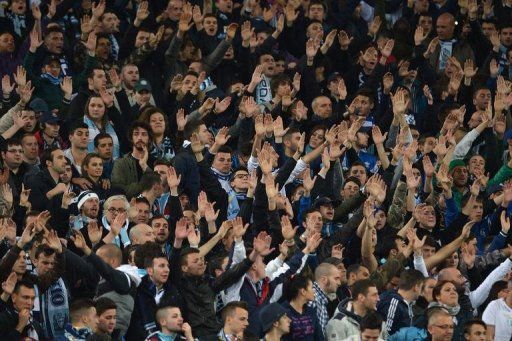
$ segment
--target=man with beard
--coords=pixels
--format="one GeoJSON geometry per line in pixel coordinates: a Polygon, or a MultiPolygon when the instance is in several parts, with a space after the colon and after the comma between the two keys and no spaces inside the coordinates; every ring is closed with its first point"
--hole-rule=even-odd
{"type": "Polygon", "coordinates": [[[122,158],[117,159],[114,163],[112,174],[112,185],[123,189],[129,199],[134,197],[141,193],[141,190],[139,182],[143,174],[143,173],[152,171],[153,160],[150,157],[148,149],[150,138],[150,128],[147,123],[137,121],[132,126],[129,131],[130,142],[132,143],[132,152],[126,155],[122,158]]]}
{"type": "Polygon", "coordinates": [[[57,114],[50,112],[44,112],[39,119],[40,125],[40,130],[35,133],[39,148],[39,153],[42,154],[44,150],[50,147],[54,147],[63,148],[65,144],[59,134],[60,129],[61,125],[61,121],[57,114]]]}
{"type": "Polygon", "coordinates": [[[134,89],[140,78],[138,66],[134,64],[128,63],[122,67],[121,72],[121,76],[122,86],[125,90],[126,94],[127,94],[130,105],[131,106],[135,105],[136,101],[135,100],[135,91],[134,89]]]}
{"type": "Polygon", "coordinates": [[[169,236],[170,234],[168,221],[161,215],[157,215],[150,219],[150,225],[153,230],[153,234],[155,235],[155,240],[161,247],[163,254],[169,255],[172,248],[169,242],[169,236]]]}
{"type": "Polygon", "coordinates": [[[456,205],[459,211],[461,210],[462,204],[462,199],[468,191],[468,181],[469,179],[467,166],[463,160],[454,160],[450,162],[449,168],[449,172],[453,179],[452,194],[456,205]]]}
{"type": "Polygon", "coordinates": [[[62,195],[67,189],[65,184],[59,182],[59,175],[64,173],[67,162],[65,157],[63,151],[57,148],[50,148],[45,151],[41,158],[41,164],[44,168],[39,172],[28,177],[25,182],[26,188],[31,189],[29,200],[34,210],[42,211],[46,209],[53,211],[53,208],[61,208],[62,195]]]}

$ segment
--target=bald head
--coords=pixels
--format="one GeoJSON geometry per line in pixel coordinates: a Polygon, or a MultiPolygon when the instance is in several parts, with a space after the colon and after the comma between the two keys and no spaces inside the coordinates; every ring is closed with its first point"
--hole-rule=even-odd
{"type": "Polygon", "coordinates": [[[462,288],[466,281],[466,279],[457,268],[456,268],[448,267],[450,268],[445,268],[438,272],[438,280],[441,281],[450,281],[454,283],[458,288],[462,288]]]}
{"type": "Polygon", "coordinates": [[[315,270],[315,281],[320,288],[326,293],[335,293],[341,284],[341,273],[336,266],[328,263],[320,263],[315,270]]]}
{"type": "Polygon", "coordinates": [[[455,26],[455,19],[452,14],[448,13],[442,13],[438,18],[436,24],[436,30],[439,37],[442,40],[452,39],[453,37],[455,26]]]}
{"type": "Polygon", "coordinates": [[[155,240],[155,236],[153,230],[149,225],[145,224],[138,224],[131,228],[129,235],[130,239],[130,240],[133,245],[140,245],[145,243],[149,241],[154,242],[155,240]]]}
{"type": "Polygon", "coordinates": [[[115,244],[106,244],[102,246],[96,251],[96,253],[102,260],[108,264],[112,265],[114,268],[120,266],[122,263],[122,252],[120,248],[115,244]]]}

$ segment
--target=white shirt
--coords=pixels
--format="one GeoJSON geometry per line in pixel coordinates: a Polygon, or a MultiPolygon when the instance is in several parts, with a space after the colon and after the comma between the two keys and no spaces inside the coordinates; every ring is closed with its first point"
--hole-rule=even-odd
{"type": "Polygon", "coordinates": [[[498,299],[489,303],[483,314],[482,318],[484,322],[488,325],[493,325],[495,328],[494,340],[510,340],[512,335],[512,309],[506,304],[504,299],[498,299]]]}

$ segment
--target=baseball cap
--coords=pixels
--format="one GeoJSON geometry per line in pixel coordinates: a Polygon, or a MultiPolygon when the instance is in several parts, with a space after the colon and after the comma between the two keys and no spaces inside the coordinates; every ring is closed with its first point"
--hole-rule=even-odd
{"type": "Polygon", "coordinates": [[[135,84],[134,89],[136,92],[140,92],[144,90],[149,91],[147,92],[152,92],[152,89],[150,83],[145,79],[141,79],[135,84]]]}
{"type": "Polygon", "coordinates": [[[40,123],[44,123],[57,124],[61,123],[61,120],[59,116],[54,112],[46,111],[47,112],[43,112],[43,113],[39,119],[40,123]]]}
{"type": "Polygon", "coordinates": [[[259,314],[260,319],[262,324],[263,332],[266,332],[271,329],[274,322],[278,321],[281,317],[287,313],[286,309],[278,303],[272,303],[262,308],[259,314]]]}
{"type": "Polygon", "coordinates": [[[29,103],[28,108],[32,110],[37,113],[41,113],[39,112],[45,113],[49,111],[48,105],[47,104],[43,99],[39,98],[33,98],[31,102],[29,103]]]}
{"type": "Polygon", "coordinates": [[[315,208],[319,208],[320,206],[329,205],[334,205],[335,203],[331,198],[327,197],[320,197],[315,200],[314,205],[315,208]]]}

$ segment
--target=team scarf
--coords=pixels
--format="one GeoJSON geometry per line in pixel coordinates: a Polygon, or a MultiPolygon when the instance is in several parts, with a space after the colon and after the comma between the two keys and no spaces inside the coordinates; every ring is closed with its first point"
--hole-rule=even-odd
{"type": "MultiPolygon", "coordinates": [[[[119,235],[115,237],[114,242],[117,246],[122,247],[126,247],[131,244],[128,234],[128,229],[129,223],[128,219],[127,219],[124,226],[121,229],[119,235]]],[[[110,230],[110,225],[107,220],[105,214],[102,218],[102,224],[109,232],[110,230]]]]}
{"type": "Polygon", "coordinates": [[[60,278],[52,284],[44,293],[40,293],[37,286],[35,286],[36,292],[36,297],[40,297],[39,303],[40,307],[34,308],[34,318],[38,319],[42,325],[45,338],[49,339],[53,339],[64,335],[65,327],[69,320],[69,312],[68,291],[63,279],[60,278]]]}
{"type": "Polygon", "coordinates": [[[58,85],[60,86],[62,78],[60,77],[55,77],[48,73],[43,73],[42,72],[41,77],[49,82],[53,85],[58,85]]]}
{"type": "Polygon", "coordinates": [[[66,340],[70,340],[77,341],[81,340],[86,341],[89,336],[93,334],[93,331],[89,328],[82,328],[78,329],[72,326],[71,323],[67,323],[65,329],[65,331],[64,336],[66,340]]]}
{"type": "Polygon", "coordinates": [[[9,12],[8,11],[7,16],[11,21],[13,25],[16,35],[20,37],[23,35],[23,31],[25,31],[27,27],[26,26],[26,19],[25,15],[19,15],[9,12]]]}

